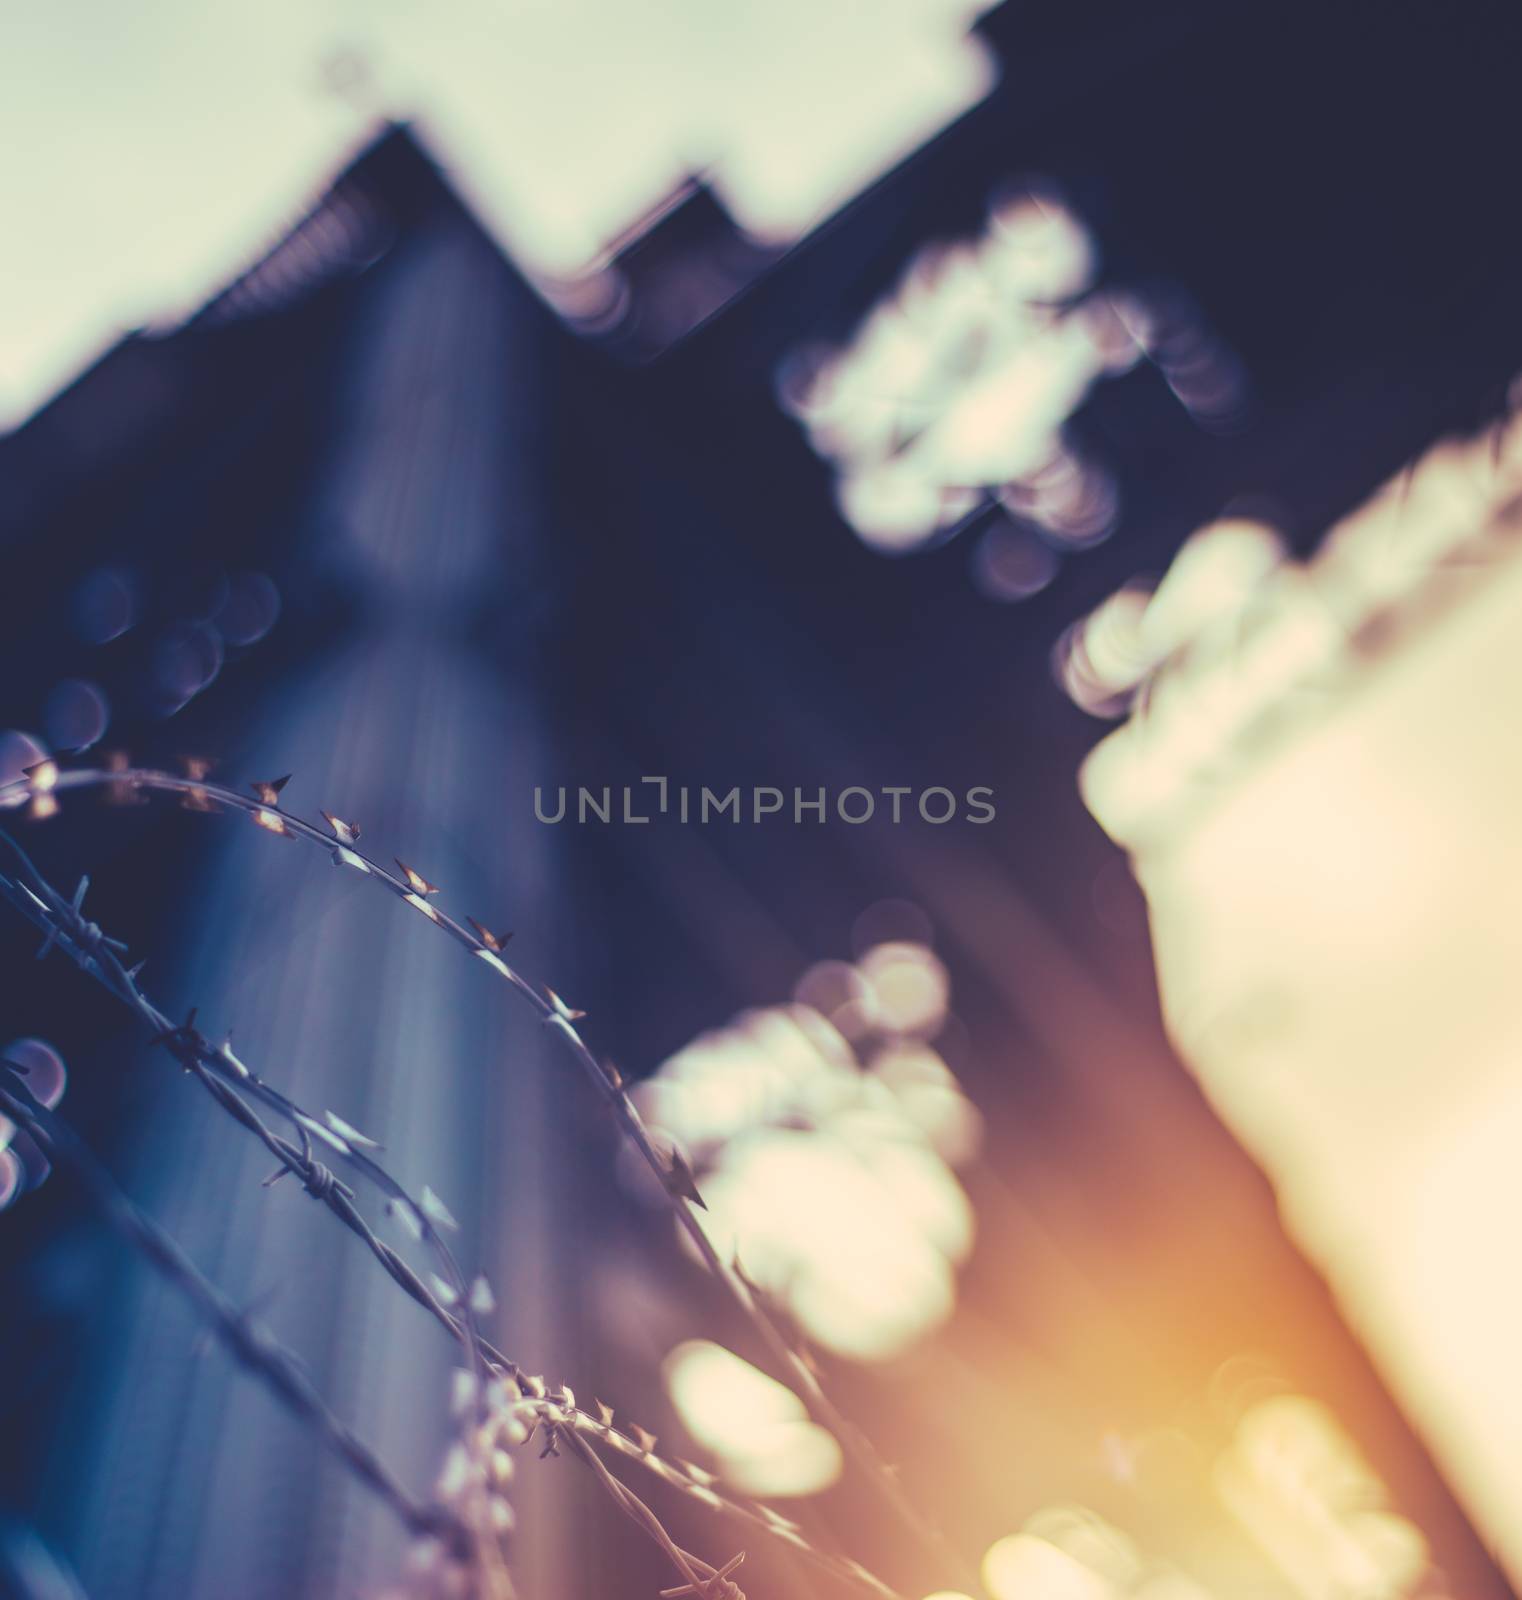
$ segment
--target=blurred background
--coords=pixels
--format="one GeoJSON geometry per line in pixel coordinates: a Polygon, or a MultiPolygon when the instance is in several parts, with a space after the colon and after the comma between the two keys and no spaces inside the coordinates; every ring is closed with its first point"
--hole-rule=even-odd
{"type": "MultiPolygon", "coordinates": [[[[693,1262],[546,1030],[425,926],[235,819],[77,797],[16,830],[56,883],[91,875],[91,914],[148,961],[143,983],[294,1095],[381,1138],[397,1173],[442,1194],[497,1292],[496,1342],[860,1559],[913,1599],[1504,1597],[1522,1572],[1522,1307],[1510,1247],[1519,1205],[1514,794],[1522,596],[1513,555],[1522,455],[1507,398],[1522,359],[1511,83],[1522,19],[1502,5],[1119,5],[547,3],[110,9],[80,1],[6,17],[6,280],[0,295],[0,726],[7,774],[54,750],[200,762],[235,786],[292,771],[290,809],[336,812],[441,885],[448,909],[515,932],[514,964],[568,996],[699,1174],[714,1227],[815,1346],[826,1380],[965,1559],[950,1572],[886,1515],[693,1262]],[[994,789],[996,821],[621,825],[536,822],[534,790],[633,787],[654,773],[678,787],[994,789]]],[[[102,1229],[63,1174],[46,1181],[15,1143],[0,1182],[0,1584],[32,1597],[375,1595],[400,1568],[404,1538],[102,1229]]],[[[0,920],[3,1039],[45,1038],[68,1065],[65,1111],[202,1268],[271,1326],[408,1484],[426,1488],[448,1442],[449,1343],[205,1102],[116,1006],[7,912],[0,920]]],[[[527,1596],[656,1595],[669,1572],[573,1460],[522,1462],[514,1575],[527,1596]]],[[[651,1500],[688,1547],[723,1560],[744,1542],[748,1594],[831,1597],[841,1585],[652,1485],[651,1500]]]]}

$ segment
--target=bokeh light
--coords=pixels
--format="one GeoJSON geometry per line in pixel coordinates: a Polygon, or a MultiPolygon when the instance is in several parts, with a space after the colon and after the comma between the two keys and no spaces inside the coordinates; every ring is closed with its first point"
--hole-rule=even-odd
{"type": "Polygon", "coordinates": [[[1220,425],[1240,411],[1243,385],[1238,367],[1177,298],[1156,313],[1130,295],[1097,287],[1098,251],[1092,235],[1055,190],[1025,189],[996,197],[979,238],[926,245],[908,262],[894,289],[873,308],[839,349],[803,348],[781,365],[778,400],[799,421],[816,451],[836,467],[839,509],[861,539],[884,554],[904,554],[954,532],[981,509],[1001,504],[1020,527],[990,530],[974,556],[974,578],[992,598],[1010,600],[1036,593],[1054,577],[1058,558],[1024,531],[1037,527],[1056,546],[1081,550],[1109,536],[1121,515],[1118,487],[1108,469],[1077,451],[1064,431],[1095,385],[1150,358],[1196,420],[1220,425]]]}
{"type": "Polygon", "coordinates": [[[663,1365],[667,1393],[686,1430],[714,1459],[725,1480],[743,1492],[770,1497],[806,1496],[826,1488],[840,1476],[843,1455],[832,1435],[809,1419],[802,1402],[792,1391],[720,1345],[704,1340],[688,1340],[671,1351],[663,1365]]]}
{"type": "Polygon", "coordinates": [[[932,1037],[945,1019],[950,987],[946,969],[932,951],[923,945],[896,941],[875,946],[862,957],[858,967],[867,988],[875,1020],[883,1032],[932,1037]]]}
{"type": "Polygon", "coordinates": [[[28,1091],[36,1100],[49,1109],[55,1108],[62,1099],[67,1083],[67,1072],[63,1059],[55,1049],[43,1040],[28,1037],[11,1041],[0,1054],[6,1062],[18,1068],[24,1076],[28,1091]]]}
{"type": "MultiPolygon", "coordinates": [[[[1057,667],[1081,705],[1130,715],[1085,760],[1081,787],[1092,812],[1129,853],[1146,898],[1168,1030],[1222,1117],[1270,1175],[1288,1226],[1322,1271],[1466,1504],[1515,1572],[1522,1569],[1514,1461],[1522,1439],[1511,1355],[1522,1328],[1522,1303],[1503,1269],[1504,1220],[1519,1204],[1514,1154],[1522,1112],[1515,1084],[1515,942],[1504,910],[1518,877],[1511,694],[1522,597],[1514,551],[1522,429],[1515,415],[1483,437],[1439,445],[1338,523],[1307,560],[1292,559],[1271,527],[1230,517],[1194,535],[1155,588],[1125,588],[1071,634],[1057,667]]],[[[1250,1536],[1302,1590],[1344,1573],[1339,1593],[1404,1593],[1426,1571],[1425,1541],[1324,1406],[1291,1394],[1272,1365],[1239,1361],[1217,1377],[1211,1401],[1239,1430],[1215,1477],[1216,1492],[1250,1536]]]]}
{"type": "Polygon", "coordinates": [[[1051,583],[1059,571],[1059,560],[1052,548],[1026,526],[1002,519],[984,532],[975,547],[972,562],[973,579],[980,591],[991,599],[1012,602],[1030,598],[1051,583]]]}
{"type": "Polygon", "coordinates": [[[1044,1539],[1023,1533],[1003,1537],[988,1549],[982,1561],[982,1579],[994,1600],[1114,1600],[1121,1593],[1113,1583],[1044,1539]]]}
{"type": "Polygon", "coordinates": [[[43,723],[49,742],[58,750],[83,750],[95,744],[106,732],[110,719],[110,708],[103,691],[95,684],[84,680],[70,679],[59,683],[50,691],[43,708],[43,723]]]}
{"type": "MultiPolygon", "coordinates": [[[[36,1140],[25,1129],[18,1129],[11,1120],[0,1115],[0,1210],[24,1192],[39,1186],[49,1175],[52,1167],[36,1140]]],[[[29,1037],[11,1041],[0,1053],[7,1066],[18,1069],[31,1096],[48,1110],[58,1107],[67,1087],[67,1071],[62,1057],[48,1042],[29,1037]]]]}
{"type": "Polygon", "coordinates": [[[1298,1592],[1346,1596],[1411,1594],[1428,1569],[1427,1540],[1409,1519],[1391,1509],[1387,1489],[1326,1407],[1301,1395],[1286,1395],[1259,1402],[1240,1421],[1231,1449],[1217,1462],[1214,1477],[1217,1493],[1234,1518],[1298,1592]]]}
{"type": "MultiPolygon", "coordinates": [[[[928,945],[908,938],[869,943],[856,962],[825,961],[805,972],[791,1005],[743,1014],[726,1028],[701,1036],[634,1091],[645,1118],[695,1166],[706,1204],[700,1220],[723,1254],[737,1252],[750,1276],[787,1304],[812,1338],[839,1354],[863,1361],[886,1359],[909,1348],[949,1316],[955,1303],[955,1268],[971,1252],[975,1230],[972,1209],[953,1169],[976,1154],[981,1122],[932,1040],[949,1019],[950,974],[928,945]]],[[[922,912],[905,902],[883,902],[862,916],[857,931],[928,932],[922,912]]]]}
{"type": "Polygon", "coordinates": [[[265,638],[280,616],[281,604],[279,589],[268,575],[257,572],[240,572],[230,577],[224,597],[215,614],[215,622],[223,638],[231,646],[245,647],[265,638]]]}
{"type": "Polygon", "coordinates": [[[74,600],[75,627],[81,638],[89,644],[104,644],[126,633],[137,620],[140,605],[137,580],[125,570],[104,566],[93,571],[80,581],[74,600]]]}
{"type": "Polygon", "coordinates": [[[218,630],[208,622],[181,622],[167,629],[156,642],[153,663],[153,688],[163,714],[169,715],[183,708],[193,697],[211,684],[221,670],[224,657],[223,639],[218,630]]]}

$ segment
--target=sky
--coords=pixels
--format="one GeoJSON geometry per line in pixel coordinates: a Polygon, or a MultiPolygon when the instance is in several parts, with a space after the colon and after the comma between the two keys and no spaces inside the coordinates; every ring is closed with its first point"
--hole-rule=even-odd
{"type": "Polygon", "coordinates": [[[19,422],[126,330],[183,317],[268,246],[368,137],[381,115],[413,119],[478,211],[527,270],[563,273],[588,263],[606,242],[666,198],[688,172],[706,169],[743,227],[771,240],[794,238],[988,92],[993,67],[966,30],[981,7],[970,0],[404,0],[266,0],[258,7],[201,1],[16,0],[0,12],[0,136],[8,153],[0,179],[0,427],[19,422]],[[363,62],[360,83],[337,87],[334,61],[363,62]]]}

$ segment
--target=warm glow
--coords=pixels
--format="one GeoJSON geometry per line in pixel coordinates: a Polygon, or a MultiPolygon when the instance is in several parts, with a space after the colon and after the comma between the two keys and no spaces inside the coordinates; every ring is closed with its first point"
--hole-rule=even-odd
{"type": "Polygon", "coordinates": [[[952,1169],[976,1153],[981,1129],[978,1116],[930,1040],[947,1021],[950,986],[945,967],[924,942],[900,939],[870,944],[857,963],[821,962],[800,979],[797,1004],[742,1015],[729,1027],[700,1037],[634,1092],[644,1116],[691,1156],[707,1207],[698,1218],[724,1255],[737,1250],[747,1273],[786,1304],[811,1337],[837,1353],[862,1360],[882,1360],[907,1349],[949,1316],[955,1301],[955,1268],[970,1252],[975,1232],[971,1206],[952,1169]]]}
{"type": "Polygon", "coordinates": [[[806,1496],[827,1487],[841,1474],[842,1456],[838,1444],[828,1432],[809,1420],[802,1402],[792,1391],[721,1346],[701,1339],[677,1345],[664,1362],[665,1381],[672,1403],[688,1433],[714,1457],[725,1480],[744,1492],[771,1497],[806,1496]]]}
{"type": "Polygon", "coordinates": [[[28,814],[33,821],[47,820],[58,814],[59,805],[55,790],[60,774],[58,764],[50,758],[28,768],[27,775],[30,787],[31,801],[28,814]]]}
{"type": "Polygon", "coordinates": [[[997,1540],[983,1556],[982,1575],[992,1600],[1122,1600],[1210,1600],[1210,1596],[1192,1579],[1172,1567],[1148,1561],[1134,1541],[1108,1520],[1081,1504],[1054,1504],[1032,1515],[1020,1531],[997,1540]]]}
{"type": "Polygon", "coordinates": [[[999,1539],[985,1554],[982,1564],[982,1578],[994,1600],[1118,1600],[1121,1591],[1101,1575],[1043,1539],[1021,1533],[999,1539]]]}
{"type": "Polygon", "coordinates": [[[401,871],[408,886],[415,895],[426,896],[438,893],[438,887],[431,883],[412,867],[398,859],[396,863],[401,871]]]}
{"type": "Polygon", "coordinates": [[[1411,1593],[1427,1569],[1427,1543],[1413,1524],[1389,1509],[1385,1487],[1324,1407],[1302,1397],[1286,1396],[1259,1403],[1239,1424],[1234,1445],[1215,1467],[1215,1487],[1224,1505],[1305,1600],[1356,1600],[1365,1596],[1398,1596],[1411,1593]]]}
{"type": "Polygon", "coordinates": [[[870,1361],[896,1354],[949,1315],[954,1301],[953,1261],[966,1254],[972,1231],[971,1210],[959,1186],[931,1152],[862,1143],[855,1147],[831,1136],[780,1130],[745,1136],[721,1167],[701,1183],[709,1209],[700,1220],[720,1245],[736,1244],[747,1269],[759,1282],[780,1292],[814,1338],[839,1353],[870,1361]]]}
{"type": "MultiPolygon", "coordinates": [[[[1095,749],[1082,774],[1085,795],[1099,819],[1130,851],[1149,902],[1162,998],[1171,1034],[1223,1117],[1272,1177],[1287,1224],[1316,1263],[1458,1493],[1517,1579],[1522,1577],[1522,1393],[1513,1358],[1522,1338],[1522,1296],[1508,1267],[1513,1220],[1522,1210],[1522,1093],[1514,1070],[1522,1047],[1515,974],[1522,969],[1522,836],[1515,821],[1522,762],[1514,732],[1522,713],[1522,566],[1515,553],[1522,428],[1513,420],[1497,436],[1441,448],[1333,530],[1308,563],[1288,562],[1253,525],[1229,524],[1187,548],[1139,618],[1136,637],[1155,660],[1139,680],[1092,674],[1126,696],[1144,686],[1130,720],[1095,749]]],[[[1216,1478],[1223,1499],[1308,1596],[1394,1592],[1425,1560],[1421,1535],[1391,1508],[1366,1498],[1357,1513],[1305,1484],[1369,1476],[1307,1402],[1273,1403],[1243,1435],[1216,1478]]]]}

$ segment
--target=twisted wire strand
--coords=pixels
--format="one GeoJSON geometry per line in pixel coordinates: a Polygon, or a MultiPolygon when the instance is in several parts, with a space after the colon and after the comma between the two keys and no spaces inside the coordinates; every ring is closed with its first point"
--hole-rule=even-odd
{"type": "Polygon", "coordinates": [[[414,1536],[442,1538],[460,1548],[467,1542],[467,1532],[446,1511],[415,1498],[357,1435],[323,1401],[295,1355],[231,1301],[223,1291],[197,1269],[173,1238],[123,1194],[109,1173],[66,1121],[32,1097],[14,1063],[0,1062],[0,1107],[11,1121],[25,1128],[55,1163],[70,1170],[109,1226],[184,1297],[219,1341],[240,1365],[254,1375],[285,1407],[314,1430],[351,1472],[387,1503],[414,1536]]]}
{"type": "MultiPolygon", "coordinates": [[[[454,1225],[442,1203],[426,1186],[418,1200],[364,1149],[364,1136],[340,1118],[317,1119],[241,1062],[227,1042],[215,1046],[194,1026],[196,1013],[177,1026],[148,998],[137,981],[138,968],[125,966],[126,947],[85,917],[81,909],[87,878],[71,900],[49,884],[16,840],[0,828],[0,840],[17,863],[14,875],[0,868],[0,895],[46,935],[39,957],[56,947],[137,1013],[153,1031],[153,1041],[174,1057],[226,1113],[253,1136],[281,1163],[269,1183],[288,1173],[362,1242],[396,1284],[468,1350],[477,1395],[482,1372],[510,1380],[533,1401],[539,1419],[558,1430],[589,1466],[595,1461],[601,1481],[617,1484],[592,1447],[605,1446],[706,1508],[742,1519],[814,1564],[884,1600],[902,1600],[895,1590],[854,1559],[821,1549],[806,1538],[798,1524],[772,1507],[719,1490],[717,1479],[693,1465],[656,1454],[654,1434],[639,1427],[615,1428],[612,1409],[599,1403],[596,1416],[576,1406],[569,1390],[553,1391],[481,1335],[472,1312],[482,1280],[469,1286],[439,1227],[454,1225]],[[356,1203],[355,1190],[315,1157],[313,1139],[375,1187],[413,1235],[428,1244],[440,1269],[439,1293],[368,1224],[356,1203]],[[294,1140],[274,1130],[248,1100],[256,1100],[293,1129],[294,1140]]],[[[654,1513],[621,1485],[613,1500],[665,1548],[669,1536],[653,1534],[654,1513]]],[[[514,974],[516,985],[539,1004],[536,993],[514,974]]],[[[712,1600],[734,1600],[722,1587],[711,1590],[712,1600]]],[[[332,850],[332,842],[310,828],[307,834],[332,850]]],[[[7,805],[7,787],[0,787],[0,809],[7,805]]],[[[120,783],[123,774],[111,772],[105,778],[120,783]]],[[[677,1563],[688,1585],[694,1579],[677,1563]]]]}
{"type": "Polygon", "coordinates": [[[510,966],[501,955],[504,942],[477,923],[480,937],[429,902],[438,888],[399,860],[400,878],[355,847],[361,830],[325,812],[331,833],[280,807],[280,793],[289,779],[252,785],[257,799],[207,780],[203,772],[187,778],[149,768],[63,768],[49,760],[0,788],[0,809],[17,808],[40,796],[51,807],[63,791],[108,787],[119,795],[142,789],[175,794],[195,809],[227,808],[248,815],[266,832],[320,846],[336,864],[357,871],[408,904],[510,984],[559,1035],[628,1140],[656,1179],[672,1212],[710,1274],[718,1279],[775,1361],[800,1391],[812,1415],[838,1437],[847,1455],[919,1541],[965,1576],[965,1563],[915,1503],[865,1433],[840,1410],[824,1388],[814,1362],[789,1337],[737,1262],[722,1258],[695,1212],[704,1205],[692,1174],[679,1154],[658,1151],[615,1066],[598,1061],[574,1025],[586,1014],[571,1007],[549,987],[538,988],[510,966]]]}

